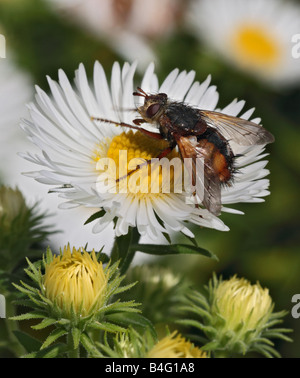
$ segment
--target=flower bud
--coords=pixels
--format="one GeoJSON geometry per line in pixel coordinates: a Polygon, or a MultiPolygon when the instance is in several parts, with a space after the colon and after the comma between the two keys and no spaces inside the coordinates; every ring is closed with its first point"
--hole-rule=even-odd
{"type": "Polygon", "coordinates": [[[9,229],[14,219],[15,219],[25,213],[28,209],[26,205],[25,200],[22,194],[19,189],[13,189],[9,187],[3,186],[0,189],[0,210],[1,228],[9,229]]]}
{"type": "Polygon", "coordinates": [[[94,250],[91,254],[83,250],[73,248],[72,253],[69,245],[63,249],[63,254],[53,257],[53,261],[45,266],[44,284],[46,297],[56,304],[63,312],[66,317],[69,317],[73,311],[78,315],[84,317],[90,314],[90,312],[99,310],[103,304],[107,286],[108,278],[103,269],[102,263],[98,262],[94,250]]]}
{"type": "Polygon", "coordinates": [[[288,329],[273,327],[282,322],[282,318],[286,315],[285,311],[277,312],[273,312],[274,305],[267,289],[263,289],[259,283],[252,285],[248,280],[234,276],[228,280],[217,279],[215,275],[208,285],[206,296],[194,290],[189,292],[185,301],[188,304],[182,308],[188,313],[192,312],[196,319],[186,319],[180,322],[183,324],[195,326],[204,332],[208,342],[203,346],[203,350],[211,351],[215,357],[226,357],[238,354],[245,354],[251,351],[255,351],[267,357],[280,357],[279,353],[273,348],[272,338],[280,338],[286,341],[292,341],[284,334],[291,331],[288,329]]]}
{"type": "Polygon", "coordinates": [[[172,334],[168,335],[162,339],[148,352],[147,357],[150,358],[207,358],[207,354],[197,347],[194,346],[191,342],[187,340],[181,335],[174,331],[172,334]]]}

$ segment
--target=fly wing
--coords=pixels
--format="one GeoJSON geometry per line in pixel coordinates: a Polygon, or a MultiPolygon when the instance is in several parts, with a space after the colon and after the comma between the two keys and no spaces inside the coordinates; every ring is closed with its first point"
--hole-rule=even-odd
{"type": "Polygon", "coordinates": [[[195,190],[193,194],[197,195],[205,208],[213,214],[218,216],[221,212],[221,183],[219,177],[213,167],[212,159],[205,149],[198,144],[196,137],[192,136],[188,137],[179,137],[175,139],[177,143],[184,163],[184,165],[187,170],[193,186],[195,190]]]}
{"type": "Polygon", "coordinates": [[[231,140],[235,142],[240,145],[246,146],[251,145],[262,145],[274,142],[274,136],[268,131],[261,126],[253,122],[248,121],[241,118],[233,117],[222,113],[204,110],[200,110],[200,114],[202,119],[210,126],[216,128],[227,140],[231,140]]]}

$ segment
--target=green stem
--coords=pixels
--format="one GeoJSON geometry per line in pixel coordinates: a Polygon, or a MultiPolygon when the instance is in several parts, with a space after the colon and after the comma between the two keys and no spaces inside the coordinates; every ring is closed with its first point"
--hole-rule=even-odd
{"type": "Polygon", "coordinates": [[[138,245],[140,239],[140,235],[137,229],[138,228],[132,228],[131,231],[131,236],[129,245],[127,250],[127,254],[125,255],[121,265],[120,268],[120,272],[121,274],[125,274],[133,260],[137,251],[137,248],[132,248],[133,245],[138,245]]]}
{"type": "Polygon", "coordinates": [[[5,328],[6,328],[7,346],[14,354],[19,357],[24,354],[25,354],[25,352],[24,348],[20,345],[15,336],[14,333],[15,330],[19,330],[18,323],[17,321],[11,320],[8,318],[16,315],[15,306],[10,302],[12,301],[8,300],[6,302],[6,318],[2,320],[4,320],[5,328]]]}
{"type": "Polygon", "coordinates": [[[231,355],[228,351],[224,350],[216,350],[212,352],[214,353],[213,354],[215,358],[230,358],[231,356],[231,355]]]}
{"type": "Polygon", "coordinates": [[[112,251],[111,255],[111,259],[112,263],[116,262],[116,261],[120,260],[120,264],[119,268],[121,274],[125,274],[133,260],[136,252],[138,248],[132,248],[133,245],[137,245],[139,241],[140,237],[137,228],[130,228],[127,235],[123,235],[116,238],[112,251]]]}

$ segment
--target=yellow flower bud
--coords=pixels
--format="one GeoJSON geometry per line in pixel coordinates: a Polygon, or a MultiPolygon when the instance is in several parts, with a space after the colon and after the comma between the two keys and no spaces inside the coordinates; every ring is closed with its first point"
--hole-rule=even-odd
{"type": "Polygon", "coordinates": [[[207,358],[206,353],[202,351],[197,347],[196,347],[179,334],[176,337],[177,331],[174,331],[173,333],[165,337],[158,342],[148,353],[146,357],[149,358],[207,358]]]}
{"type": "Polygon", "coordinates": [[[235,331],[239,327],[239,332],[245,333],[250,330],[254,330],[261,327],[269,318],[273,308],[272,301],[268,289],[263,289],[258,283],[252,286],[250,282],[243,278],[240,279],[235,276],[229,280],[220,282],[214,291],[214,299],[212,305],[212,313],[218,313],[225,321],[222,331],[235,331]]]}
{"type": "Polygon", "coordinates": [[[44,284],[46,297],[56,304],[68,318],[73,310],[78,315],[84,317],[90,314],[91,311],[95,312],[100,309],[103,304],[108,281],[108,276],[103,269],[102,263],[98,262],[94,250],[91,254],[82,249],[77,250],[73,247],[72,253],[69,245],[64,247],[63,254],[54,257],[52,262],[45,267],[44,284]]]}
{"type": "Polygon", "coordinates": [[[214,357],[223,357],[234,356],[238,354],[244,355],[248,352],[257,352],[267,357],[280,357],[280,355],[273,346],[275,345],[270,339],[279,338],[288,341],[292,340],[285,335],[291,330],[283,328],[276,328],[275,326],[281,323],[283,317],[288,313],[285,311],[273,312],[274,305],[267,289],[263,289],[258,282],[253,285],[247,280],[243,278],[240,279],[235,276],[228,280],[223,281],[221,277],[218,279],[215,274],[206,288],[206,293],[203,294],[195,290],[191,290],[187,295],[183,309],[192,316],[181,321],[182,324],[189,326],[196,327],[202,331],[207,339],[207,343],[203,347],[203,349],[212,353],[214,357]]]}

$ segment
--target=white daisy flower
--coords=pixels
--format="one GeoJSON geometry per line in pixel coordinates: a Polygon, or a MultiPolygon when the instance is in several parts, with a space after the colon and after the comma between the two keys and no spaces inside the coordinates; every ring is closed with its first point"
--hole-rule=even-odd
{"type": "MultiPolygon", "coordinates": [[[[157,193],[143,193],[142,190],[112,193],[99,191],[97,187],[103,173],[98,167],[100,159],[110,158],[117,166],[121,164],[119,160],[119,151],[126,151],[129,158],[154,158],[163,147],[169,144],[165,141],[153,139],[138,131],[98,121],[93,121],[91,117],[98,117],[117,122],[132,124],[132,120],[140,117],[135,107],[140,104],[143,98],[132,95],[135,88],[133,82],[136,65],[125,63],[122,69],[117,62],[113,66],[109,85],[102,67],[97,61],[94,67],[94,81],[90,87],[84,67],[81,63],[75,75],[76,91],[72,86],[64,72],[60,69],[58,82],[47,77],[52,96],[47,95],[41,88],[36,88],[36,103],[29,104],[31,119],[22,121],[22,127],[29,137],[41,150],[42,154],[22,154],[26,159],[42,167],[39,171],[28,173],[36,180],[47,185],[51,185],[51,190],[58,192],[60,197],[68,200],[59,206],[66,209],[81,206],[103,209],[103,216],[96,220],[93,229],[95,233],[102,231],[114,221],[116,236],[128,233],[129,227],[136,227],[141,235],[156,239],[166,232],[179,231],[193,237],[187,222],[224,231],[229,229],[222,221],[207,210],[187,203],[185,193],[177,193],[171,188],[170,193],[165,193],[161,190],[157,193]]],[[[241,202],[260,202],[268,193],[269,180],[263,178],[270,172],[264,168],[268,162],[262,161],[264,146],[243,147],[231,144],[234,154],[241,154],[236,160],[235,166],[237,170],[233,184],[222,189],[222,201],[223,205],[241,202]]],[[[154,70],[154,64],[150,64],[143,77],[140,86],[144,91],[152,93],[162,92],[167,93],[172,100],[185,102],[200,109],[217,110],[218,94],[215,86],[210,86],[210,76],[202,83],[194,81],[195,73],[174,69],[160,85],[154,70]]],[[[235,100],[220,111],[233,116],[239,116],[248,120],[255,109],[241,113],[246,102],[235,100]]],[[[223,207],[223,211],[242,213],[233,209],[223,207]]],[[[158,132],[151,124],[142,127],[158,132]]],[[[175,149],[168,157],[179,156],[175,149]]],[[[251,121],[259,123],[259,118],[251,121]]]]}
{"type": "Polygon", "coordinates": [[[139,0],[48,0],[60,14],[72,19],[79,23],[82,27],[92,32],[95,36],[107,41],[111,47],[127,60],[132,61],[139,60],[140,66],[145,67],[149,61],[155,60],[156,56],[149,42],[167,36],[170,32],[174,30],[183,13],[181,12],[185,6],[185,0],[151,0],[151,1],[139,0]]]}
{"type": "Polygon", "coordinates": [[[195,0],[192,4],[188,23],[198,35],[200,39],[206,42],[209,48],[217,52],[236,67],[265,81],[277,85],[289,85],[300,81],[300,62],[292,57],[292,37],[300,31],[300,7],[290,1],[276,0],[195,0]]]}

